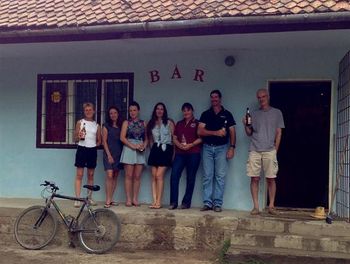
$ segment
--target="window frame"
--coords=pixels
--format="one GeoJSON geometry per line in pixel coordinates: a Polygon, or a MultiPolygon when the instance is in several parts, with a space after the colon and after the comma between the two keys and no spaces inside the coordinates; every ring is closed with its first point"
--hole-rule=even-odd
{"type": "Polygon", "coordinates": [[[36,134],[36,148],[63,149],[72,149],[76,148],[76,143],[71,144],[67,143],[60,144],[44,143],[41,142],[42,130],[43,129],[42,124],[43,111],[42,107],[43,99],[43,85],[44,81],[56,81],[85,80],[97,80],[97,95],[96,116],[96,122],[101,125],[101,114],[105,109],[101,109],[102,97],[102,84],[103,80],[118,79],[127,79],[129,83],[127,98],[127,105],[133,101],[134,87],[134,73],[130,72],[125,72],[123,73],[86,73],[56,74],[37,74],[37,111],[36,134]]]}

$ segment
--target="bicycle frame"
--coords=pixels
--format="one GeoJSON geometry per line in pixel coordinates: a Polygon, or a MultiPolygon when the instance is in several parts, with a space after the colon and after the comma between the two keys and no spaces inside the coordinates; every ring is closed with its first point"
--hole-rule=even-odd
{"type": "Polygon", "coordinates": [[[54,191],[49,199],[47,199],[46,204],[46,209],[43,213],[43,214],[38,220],[35,226],[40,225],[45,217],[44,214],[49,208],[53,205],[55,209],[63,221],[69,232],[78,232],[82,231],[87,232],[95,232],[95,230],[89,230],[76,228],[73,224],[74,222],[78,222],[79,219],[83,212],[85,207],[87,207],[88,211],[88,212],[92,217],[93,218],[96,225],[97,226],[98,225],[93,214],[91,209],[88,203],[88,198],[78,198],[64,195],[58,194],[54,191]],[[78,215],[74,217],[70,220],[63,212],[55,201],[54,198],[59,198],[69,200],[79,201],[82,202],[82,206],[80,208],[78,215]]]}

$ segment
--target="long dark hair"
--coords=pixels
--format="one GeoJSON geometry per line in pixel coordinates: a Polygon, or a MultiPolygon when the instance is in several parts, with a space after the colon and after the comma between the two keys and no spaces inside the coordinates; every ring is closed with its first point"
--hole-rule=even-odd
{"type": "Polygon", "coordinates": [[[113,122],[110,117],[110,110],[114,109],[115,110],[118,112],[118,118],[116,123],[117,127],[121,127],[123,121],[121,115],[120,116],[120,111],[118,107],[114,106],[110,106],[108,109],[107,113],[106,114],[106,122],[109,126],[113,126],[113,122]]]}
{"type": "Polygon", "coordinates": [[[164,125],[167,125],[169,119],[168,116],[167,109],[164,103],[160,102],[158,102],[154,107],[151,118],[147,125],[147,134],[150,139],[152,135],[152,129],[155,127],[157,119],[156,112],[157,107],[161,105],[162,106],[163,106],[164,111],[162,119],[164,125]]]}

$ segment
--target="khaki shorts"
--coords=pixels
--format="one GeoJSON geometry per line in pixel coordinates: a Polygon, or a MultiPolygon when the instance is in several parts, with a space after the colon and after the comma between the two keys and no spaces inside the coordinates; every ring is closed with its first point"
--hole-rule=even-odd
{"type": "Polygon", "coordinates": [[[278,165],[276,153],[276,149],[271,151],[263,152],[250,151],[247,163],[247,175],[250,177],[260,177],[261,168],[262,169],[263,169],[265,177],[268,178],[276,178],[276,177],[278,170],[278,165]]]}

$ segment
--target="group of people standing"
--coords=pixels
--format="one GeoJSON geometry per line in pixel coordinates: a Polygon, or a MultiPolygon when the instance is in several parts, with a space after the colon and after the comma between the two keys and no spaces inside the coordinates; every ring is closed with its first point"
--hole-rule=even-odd
{"type": "MultiPolygon", "coordinates": [[[[190,209],[196,177],[202,154],[203,174],[203,206],[200,211],[213,210],[218,213],[222,211],[225,180],[228,170],[228,161],[234,157],[236,144],[235,121],[231,113],[223,107],[221,102],[222,96],[220,90],[214,90],[210,93],[211,107],[202,113],[199,120],[195,119],[193,106],[189,103],[184,103],[181,109],[184,118],[175,124],[173,120],[169,118],[165,104],[160,102],[155,105],[149,122],[139,119],[140,107],[136,101],[129,104],[129,119],[122,122],[118,108],[113,106],[109,108],[106,117],[106,121],[102,128],[94,121],[95,110],[93,104],[87,103],[83,105],[84,117],[76,123],[75,136],[78,143],[75,164],[77,168],[75,183],[75,195],[80,198],[81,185],[85,166],[87,170],[87,182],[92,185],[97,156],[97,147],[102,143],[104,148],[103,159],[104,168],[106,172],[106,199],[104,207],[108,208],[119,203],[112,200],[117,184],[117,179],[120,169],[124,167],[125,175],[125,180],[124,184],[126,197],[125,206],[140,206],[138,198],[143,168],[146,163],[150,166],[152,178],[152,203],[148,208],[157,209],[162,208],[162,201],[164,185],[164,176],[168,168],[172,167],[170,182],[170,202],[169,211],[178,208],[179,183],[183,170],[186,169],[187,180],[185,193],[181,203],[181,209],[190,209]],[[147,162],[145,151],[150,145],[150,151],[147,162]]],[[[281,130],[284,126],[281,112],[269,105],[268,90],[262,88],[256,93],[260,104],[260,109],[252,114],[252,124],[244,123],[246,134],[252,139],[247,166],[247,173],[251,178],[251,189],[254,207],[251,214],[259,214],[258,195],[258,186],[261,168],[263,169],[268,183],[270,203],[269,212],[274,214],[274,198],[276,190],[275,179],[278,167],[276,155],[281,139],[281,130]]],[[[75,206],[79,207],[79,202],[75,201],[75,206]]],[[[91,205],[95,203],[90,197],[91,205]]]]}

